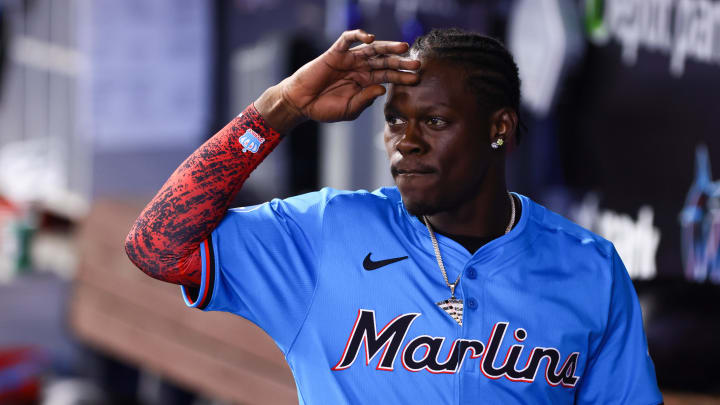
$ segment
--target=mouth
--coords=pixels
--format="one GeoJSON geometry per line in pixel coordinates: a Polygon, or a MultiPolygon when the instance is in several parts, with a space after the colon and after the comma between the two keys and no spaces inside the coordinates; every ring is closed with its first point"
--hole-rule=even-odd
{"type": "Polygon", "coordinates": [[[429,165],[416,162],[410,162],[401,160],[394,163],[390,167],[393,178],[400,176],[406,177],[423,176],[437,173],[437,169],[429,165]]]}
{"type": "Polygon", "coordinates": [[[437,172],[434,168],[427,166],[400,167],[399,167],[393,166],[391,168],[391,173],[393,177],[403,176],[404,177],[408,177],[421,176],[433,174],[437,172]]]}

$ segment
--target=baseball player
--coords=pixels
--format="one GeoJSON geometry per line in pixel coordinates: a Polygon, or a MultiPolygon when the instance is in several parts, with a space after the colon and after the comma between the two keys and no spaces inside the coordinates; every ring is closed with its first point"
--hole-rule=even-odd
{"type": "Polygon", "coordinates": [[[639,303],[624,265],[611,243],[518,194],[506,191],[504,159],[518,140],[519,78],[513,58],[498,41],[478,34],[452,29],[433,31],[419,38],[409,50],[407,43],[380,41],[360,30],[345,32],[330,49],[269,90],[183,162],[141,214],[127,238],[126,249],[131,260],[150,276],[180,285],[186,303],[193,308],[233,312],[265,329],[284,353],[296,380],[300,404],[658,404],[662,401],[646,342],[639,303]],[[329,189],[228,211],[228,204],[251,172],[291,128],[306,119],[328,122],[353,119],[387,89],[382,84],[388,85],[384,139],[396,187],[354,192],[329,189]]]}

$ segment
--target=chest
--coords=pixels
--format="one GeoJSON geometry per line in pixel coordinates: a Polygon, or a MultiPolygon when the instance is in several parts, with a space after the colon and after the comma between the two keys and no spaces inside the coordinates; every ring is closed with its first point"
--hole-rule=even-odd
{"type": "Polygon", "coordinates": [[[439,303],[450,298],[450,290],[439,268],[431,247],[388,242],[360,246],[337,245],[324,255],[316,296],[303,332],[322,342],[319,346],[333,371],[366,374],[388,371],[416,378],[433,378],[439,375],[452,376],[465,393],[493,389],[508,390],[547,389],[572,390],[580,379],[587,363],[593,340],[602,327],[597,310],[576,286],[585,282],[567,276],[569,269],[555,268],[562,265],[533,260],[508,259],[500,268],[495,264],[446,256],[448,282],[462,276],[454,295],[463,302],[462,326],[457,323],[439,303]]]}

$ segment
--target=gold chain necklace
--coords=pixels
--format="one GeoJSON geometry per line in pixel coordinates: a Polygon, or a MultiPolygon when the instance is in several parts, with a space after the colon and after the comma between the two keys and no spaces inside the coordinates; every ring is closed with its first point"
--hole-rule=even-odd
{"type": "MultiPolygon", "coordinates": [[[[447,274],[441,255],[436,237],[430,222],[426,216],[422,216],[429,233],[437,262],[442,274],[443,278],[451,293],[451,298],[435,303],[449,315],[462,327],[463,312],[464,308],[463,301],[456,298],[454,292],[461,278],[462,273],[460,273],[454,282],[450,284],[447,274]]],[[[505,230],[505,234],[509,233],[512,228],[515,221],[516,212],[515,203],[512,195],[508,192],[507,194],[510,200],[511,206],[511,213],[510,220],[505,230]]]]}

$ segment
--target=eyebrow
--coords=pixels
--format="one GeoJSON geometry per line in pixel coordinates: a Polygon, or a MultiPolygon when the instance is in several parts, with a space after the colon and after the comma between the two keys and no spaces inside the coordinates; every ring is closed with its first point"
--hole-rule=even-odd
{"type": "MultiPolygon", "coordinates": [[[[451,109],[451,107],[447,103],[441,102],[437,102],[439,103],[424,105],[419,107],[418,110],[422,113],[426,113],[433,110],[437,107],[441,107],[451,109]]],[[[384,114],[400,114],[400,111],[391,104],[387,103],[384,108],[384,114]]]]}
{"type": "Polygon", "coordinates": [[[389,104],[386,104],[384,107],[384,114],[389,114],[398,113],[399,111],[389,104]]]}

